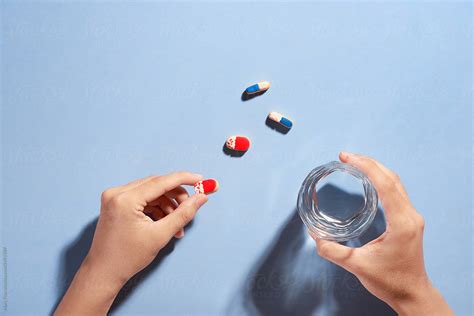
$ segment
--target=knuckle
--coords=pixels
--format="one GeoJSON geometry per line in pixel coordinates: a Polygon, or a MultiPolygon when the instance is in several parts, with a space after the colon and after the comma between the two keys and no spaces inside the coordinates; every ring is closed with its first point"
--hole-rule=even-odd
{"type": "Polygon", "coordinates": [[[161,177],[160,175],[156,174],[154,175],[149,176],[148,180],[150,181],[151,180],[152,181],[157,179],[161,177]]]}
{"type": "Polygon", "coordinates": [[[189,223],[192,219],[192,215],[187,211],[182,211],[184,212],[181,212],[179,217],[180,225],[180,226],[184,226],[189,223]]]}
{"type": "Polygon", "coordinates": [[[104,191],[103,191],[101,195],[101,201],[104,205],[106,203],[112,198],[113,194],[113,190],[112,189],[108,189],[104,191]]]}
{"type": "Polygon", "coordinates": [[[417,213],[415,216],[416,224],[418,228],[419,229],[423,231],[425,226],[425,221],[422,215],[417,213]]]}
{"type": "Polygon", "coordinates": [[[162,176],[161,176],[155,175],[157,176],[153,176],[150,180],[151,181],[157,183],[155,182],[160,182],[162,180],[162,176]]]}
{"type": "Polygon", "coordinates": [[[376,163],[376,161],[373,157],[369,156],[362,156],[368,161],[369,161],[375,165],[376,163]]]}
{"type": "Polygon", "coordinates": [[[109,200],[109,204],[111,208],[118,208],[126,204],[128,200],[126,196],[122,194],[119,194],[114,196],[109,200]]]}
{"type": "Polygon", "coordinates": [[[163,177],[161,176],[155,176],[153,177],[149,180],[152,185],[156,185],[160,184],[163,180],[163,177]]]}
{"type": "Polygon", "coordinates": [[[189,178],[193,176],[193,173],[190,172],[185,170],[183,170],[178,172],[177,171],[176,176],[180,179],[184,179],[182,180],[189,178]]]}
{"type": "Polygon", "coordinates": [[[384,180],[383,181],[382,187],[385,192],[392,192],[396,190],[397,184],[395,181],[395,180],[389,178],[384,180]]]}
{"type": "Polygon", "coordinates": [[[406,237],[406,239],[411,239],[416,237],[421,233],[423,232],[424,222],[421,217],[417,215],[417,216],[409,218],[404,221],[403,222],[403,226],[402,235],[406,237]]]}
{"type": "Polygon", "coordinates": [[[391,171],[392,178],[393,178],[395,183],[401,183],[401,178],[398,173],[391,171]]]}
{"type": "Polygon", "coordinates": [[[361,156],[360,158],[366,166],[372,170],[376,167],[377,167],[377,166],[373,159],[369,157],[361,156]]]}
{"type": "Polygon", "coordinates": [[[324,257],[326,257],[329,252],[328,246],[326,245],[319,245],[317,248],[317,252],[319,256],[324,257]]]}
{"type": "Polygon", "coordinates": [[[182,177],[186,175],[187,174],[189,173],[183,170],[179,170],[181,171],[176,171],[169,174],[168,175],[168,176],[177,177],[182,177]]]}

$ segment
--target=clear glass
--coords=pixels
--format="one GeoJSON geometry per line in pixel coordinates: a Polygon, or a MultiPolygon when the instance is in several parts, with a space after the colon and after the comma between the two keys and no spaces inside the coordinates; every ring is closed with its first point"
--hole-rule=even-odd
{"type": "Polygon", "coordinates": [[[297,202],[297,206],[298,212],[302,220],[309,230],[321,239],[331,240],[340,242],[349,240],[360,236],[371,224],[377,212],[378,198],[377,193],[367,176],[353,166],[336,161],[333,161],[312,170],[305,179],[300,189],[297,202]],[[345,216],[337,216],[337,213],[332,210],[324,210],[318,203],[318,184],[321,180],[336,172],[341,172],[346,173],[356,178],[362,186],[363,192],[360,206],[353,210],[348,211],[344,210],[345,216]]]}

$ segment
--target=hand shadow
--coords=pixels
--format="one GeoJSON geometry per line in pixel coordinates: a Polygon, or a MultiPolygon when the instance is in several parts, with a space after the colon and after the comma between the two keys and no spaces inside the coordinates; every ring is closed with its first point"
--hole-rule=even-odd
{"type": "MultiPolygon", "coordinates": [[[[390,307],[371,294],[363,287],[355,276],[343,269],[325,260],[317,255],[314,241],[308,236],[306,228],[299,217],[295,208],[272,243],[256,263],[244,280],[243,284],[228,306],[228,314],[239,315],[270,315],[274,316],[289,315],[307,315],[320,314],[341,316],[346,315],[360,316],[365,315],[396,315],[390,307]]],[[[348,205],[360,205],[361,196],[348,193],[332,185],[328,184],[318,192],[320,196],[324,194],[327,200],[332,200],[340,206],[342,202],[348,205]]],[[[382,211],[378,208],[376,217],[367,231],[359,238],[349,242],[349,246],[362,245],[376,238],[385,231],[385,221],[382,211]]]]}
{"type": "MultiPolygon", "coordinates": [[[[98,218],[96,218],[83,229],[75,240],[69,244],[62,250],[60,258],[60,266],[57,277],[57,299],[50,314],[53,314],[58,305],[65,293],[91,246],[98,218]]],[[[165,257],[169,255],[174,250],[175,244],[179,241],[173,238],[158,254],[151,264],[131,278],[120,291],[117,296],[109,311],[111,313],[119,309],[120,307],[135,290],[139,284],[147,278],[158,267],[165,257]]],[[[188,229],[193,225],[192,221],[185,227],[188,229]]]]}
{"type": "Polygon", "coordinates": [[[59,268],[57,274],[56,284],[57,294],[57,299],[50,313],[52,315],[56,309],[67,290],[82,262],[86,256],[91,246],[94,233],[98,219],[97,217],[87,224],[82,230],[76,239],[61,250],[59,268]]]}

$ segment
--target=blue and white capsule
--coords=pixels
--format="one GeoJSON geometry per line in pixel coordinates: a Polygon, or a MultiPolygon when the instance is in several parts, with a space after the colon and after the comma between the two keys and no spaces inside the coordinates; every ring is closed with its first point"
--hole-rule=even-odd
{"type": "Polygon", "coordinates": [[[289,129],[291,128],[293,124],[291,120],[288,118],[277,112],[270,112],[268,116],[269,119],[289,129]]]}
{"type": "Polygon", "coordinates": [[[258,83],[248,87],[245,91],[248,94],[253,94],[263,92],[269,89],[270,87],[270,83],[267,81],[262,81],[258,83]]]}

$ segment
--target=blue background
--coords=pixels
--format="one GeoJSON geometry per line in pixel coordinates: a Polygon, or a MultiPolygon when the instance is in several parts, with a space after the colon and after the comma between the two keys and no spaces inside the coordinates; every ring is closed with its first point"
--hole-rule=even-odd
{"type": "MultiPolygon", "coordinates": [[[[5,304],[7,315],[47,314],[53,309],[88,248],[99,206],[99,195],[104,189],[152,174],[185,169],[220,179],[221,189],[200,212],[184,239],[165,249],[151,267],[128,284],[114,307],[115,314],[210,315],[233,314],[284,314],[291,310],[300,315],[391,315],[390,309],[365,291],[353,276],[319,258],[294,212],[297,193],[302,180],[313,167],[335,159],[340,149],[372,155],[400,174],[415,206],[426,217],[425,244],[426,267],[432,280],[460,316],[472,314],[472,5],[468,2],[404,2],[228,3],[144,2],[140,3],[84,2],[69,3],[5,1],[2,6],[2,241],[7,280],[5,304]],[[227,157],[221,150],[227,136],[235,134],[249,135],[254,145],[242,158],[227,157]],[[294,128],[285,136],[264,125],[269,111],[283,112],[294,119],[294,128]],[[261,80],[269,80],[273,85],[265,95],[242,103],[240,96],[245,87],[261,80]]],[[[375,235],[383,230],[383,219],[371,229],[375,235]]]]}

